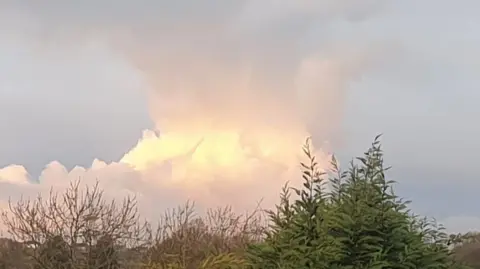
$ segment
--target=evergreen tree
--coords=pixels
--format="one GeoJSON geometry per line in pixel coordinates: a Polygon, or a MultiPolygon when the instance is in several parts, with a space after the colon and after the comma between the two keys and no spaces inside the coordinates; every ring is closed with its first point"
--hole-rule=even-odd
{"type": "Polygon", "coordinates": [[[305,154],[310,161],[308,165],[302,164],[304,181],[303,188],[297,189],[285,187],[281,197],[281,202],[276,211],[269,212],[271,228],[264,243],[251,246],[248,252],[253,268],[330,268],[369,269],[380,268],[405,269],[430,268],[434,269],[453,268],[453,263],[449,256],[447,236],[443,233],[442,228],[431,222],[427,222],[411,214],[407,207],[408,203],[403,201],[394,194],[392,186],[394,182],[386,179],[385,172],[389,169],[384,166],[383,155],[378,136],[364,156],[357,158],[357,163],[352,161],[349,169],[345,173],[340,170],[335,159],[331,160],[334,174],[329,181],[329,192],[325,192],[323,174],[318,172],[317,164],[308,144],[304,148],[305,154]],[[296,194],[296,199],[290,203],[290,189],[296,194]]]}
{"type": "Polygon", "coordinates": [[[300,268],[332,268],[332,261],[338,260],[341,254],[338,242],[334,237],[330,235],[329,230],[331,220],[329,215],[330,211],[327,198],[323,192],[324,182],[324,174],[319,171],[317,162],[310,149],[309,140],[303,149],[309,161],[307,164],[301,163],[303,170],[303,189],[289,188],[287,184],[283,189],[281,196],[281,201],[276,210],[267,212],[271,221],[270,229],[267,233],[264,243],[251,246],[248,252],[254,268],[300,268]],[[291,190],[299,198],[290,203],[291,190]]]}

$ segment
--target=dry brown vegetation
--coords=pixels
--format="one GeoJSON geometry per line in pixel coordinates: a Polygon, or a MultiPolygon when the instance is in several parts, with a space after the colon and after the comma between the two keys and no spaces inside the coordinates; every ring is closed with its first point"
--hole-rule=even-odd
{"type": "Polygon", "coordinates": [[[87,268],[91,269],[116,268],[215,268],[225,262],[243,264],[242,255],[246,245],[260,240],[264,227],[259,209],[247,215],[236,215],[230,207],[211,209],[203,216],[196,215],[193,203],[188,203],[181,207],[167,211],[158,223],[153,224],[142,221],[137,211],[135,197],[127,197],[120,203],[113,201],[107,201],[98,186],[81,188],[80,182],[76,181],[62,194],[52,191],[47,199],[40,196],[33,200],[21,200],[15,203],[9,203],[9,210],[2,213],[2,220],[6,226],[11,240],[4,239],[0,259],[4,268],[14,268],[34,264],[36,268],[46,269],[55,268],[87,268]]]}
{"type": "Polygon", "coordinates": [[[470,268],[476,269],[480,269],[480,233],[475,232],[471,232],[463,235],[453,235],[451,236],[457,244],[454,248],[453,252],[456,259],[465,263],[469,265],[470,268]]]}

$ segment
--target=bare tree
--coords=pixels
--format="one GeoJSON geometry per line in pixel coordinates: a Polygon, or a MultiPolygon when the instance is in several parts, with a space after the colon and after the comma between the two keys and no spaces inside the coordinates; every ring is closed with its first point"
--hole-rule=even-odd
{"type": "MultiPolygon", "coordinates": [[[[146,254],[146,268],[217,268],[210,266],[212,262],[218,263],[220,258],[225,263],[231,264],[242,260],[243,251],[248,244],[261,241],[265,227],[259,208],[244,215],[235,214],[230,206],[208,210],[204,216],[196,216],[193,203],[188,203],[176,209],[168,210],[160,220],[159,224],[152,238],[152,244],[146,254]]],[[[231,268],[225,266],[221,268],[231,268]]]]}
{"type": "Polygon", "coordinates": [[[112,258],[119,259],[119,255],[113,255],[114,248],[118,252],[144,243],[148,230],[146,224],[140,221],[135,197],[125,197],[121,203],[105,200],[103,191],[99,187],[98,182],[93,186],[86,186],[80,189],[80,181],[75,181],[70,184],[66,191],[60,194],[51,190],[48,199],[40,195],[35,199],[22,199],[17,202],[9,202],[9,210],[2,213],[2,220],[13,240],[29,245],[25,252],[31,257],[37,268],[43,269],[52,268],[84,268],[97,269],[110,268],[112,264],[118,264],[119,260],[113,261],[108,260],[112,258]],[[64,264],[60,267],[58,263],[64,264]]]}

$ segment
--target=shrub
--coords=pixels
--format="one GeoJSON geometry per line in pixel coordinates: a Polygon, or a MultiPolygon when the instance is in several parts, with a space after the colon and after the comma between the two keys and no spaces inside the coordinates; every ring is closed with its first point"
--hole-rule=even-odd
{"type": "Polygon", "coordinates": [[[293,269],[308,268],[350,268],[354,269],[393,268],[405,269],[416,268],[450,268],[453,264],[449,256],[447,236],[438,225],[412,215],[407,208],[407,204],[395,195],[392,188],[394,182],[386,179],[382,148],[377,137],[363,157],[357,158],[357,162],[352,161],[348,170],[342,173],[334,157],[332,161],[333,172],[327,180],[327,174],[319,171],[315,158],[311,153],[309,140],[303,149],[310,162],[302,163],[304,183],[301,189],[285,187],[281,196],[281,202],[275,211],[268,212],[271,225],[264,242],[250,246],[248,256],[252,268],[289,268],[293,269]],[[290,197],[292,192],[296,195],[292,202],[290,197]]]}

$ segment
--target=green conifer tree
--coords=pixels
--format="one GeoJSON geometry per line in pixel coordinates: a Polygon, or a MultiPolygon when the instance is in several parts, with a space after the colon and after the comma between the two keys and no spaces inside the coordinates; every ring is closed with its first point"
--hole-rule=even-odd
{"type": "Polygon", "coordinates": [[[281,202],[276,211],[269,212],[271,226],[264,243],[251,246],[247,252],[253,268],[317,268],[372,269],[388,268],[395,269],[419,269],[429,268],[433,269],[454,268],[449,255],[447,236],[443,233],[442,228],[413,216],[407,208],[408,202],[404,202],[394,194],[392,186],[395,182],[387,180],[385,173],[389,168],[384,167],[383,155],[378,136],[374,141],[370,149],[344,172],[340,170],[335,159],[331,160],[335,174],[329,180],[329,192],[325,192],[323,174],[319,173],[315,159],[312,155],[308,143],[303,150],[309,160],[309,164],[302,164],[304,181],[302,188],[298,189],[285,187],[281,196],[281,202]],[[292,203],[290,197],[291,189],[296,194],[296,198],[292,203]]]}
{"type": "Polygon", "coordinates": [[[270,229],[266,235],[265,243],[251,246],[248,252],[254,268],[287,268],[291,269],[314,268],[332,268],[332,261],[339,259],[339,244],[330,234],[328,229],[330,221],[328,200],[323,191],[324,183],[324,174],[319,171],[317,162],[310,149],[309,140],[303,149],[309,161],[308,163],[302,163],[303,188],[289,188],[287,184],[282,191],[280,205],[277,206],[276,211],[267,211],[271,221],[270,229]],[[291,190],[295,193],[298,198],[290,203],[291,190]]]}

